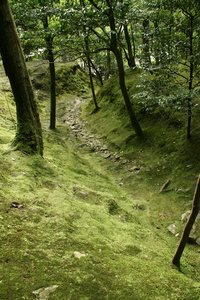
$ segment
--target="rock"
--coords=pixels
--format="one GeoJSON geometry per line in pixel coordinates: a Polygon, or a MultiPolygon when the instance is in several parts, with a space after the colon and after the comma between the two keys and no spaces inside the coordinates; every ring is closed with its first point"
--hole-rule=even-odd
{"type": "Polygon", "coordinates": [[[196,220],[200,220],[200,212],[199,212],[196,218],[196,220]]]}
{"type": "Polygon", "coordinates": [[[75,250],[74,254],[76,258],[80,259],[82,257],[86,256],[86,255],[76,251],[75,250]]]}
{"type": "Polygon", "coordinates": [[[134,166],[129,169],[130,173],[132,171],[139,171],[140,169],[140,167],[138,166],[134,166]]]}
{"type": "Polygon", "coordinates": [[[41,288],[37,290],[32,292],[33,294],[37,296],[37,295],[39,296],[39,300],[43,300],[47,299],[50,293],[55,291],[59,286],[58,285],[54,285],[51,287],[41,288]]]}
{"type": "Polygon", "coordinates": [[[187,221],[190,215],[191,211],[190,210],[186,211],[183,215],[182,213],[181,220],[183,221],[187,221]]]}
{"type": "Polygon", "coordinates": [[[102,152],[103,151],[107,151],[109,149],[104,145],[105,146],[101,147],[102,152]]]}
{"type": "Polygon", "coordinates": [[[129,160],[122,160],[121,163],[121,165],[123,165],[129,162],[127,161],[129,160]]]}
{"type": "Polygon", "coordinates": [[[176,228],[175,224],[172,224],[168,226],[168,231],[172,233],[173,234],[177,233],[176,232],[176,228]]]}
{"type": "Polygon", "coordinates": [[[102,157],[106,159],[110,157],[112,155],[109,153],[104,153],[100,155],[102,156],[102,157]]]}
{"type": "Polygon", "coordinates": [[[78,191],[77,194],[79,194],[85,197],[89,196],[86,194],[88,193],[86,193],[82,191],[78,191]]]}
{"type": "Polygon", "coordinates": [[[190,244],[196,244],[196,242],[197,238],[195,234],[191,234],[188,238],[188,241],[186,241],[190,244]]]}
{"type": "Polygon", "coordinates": [[[200,239],[199,237],[196,241],[197,244],[200,245],[200,239]]]}

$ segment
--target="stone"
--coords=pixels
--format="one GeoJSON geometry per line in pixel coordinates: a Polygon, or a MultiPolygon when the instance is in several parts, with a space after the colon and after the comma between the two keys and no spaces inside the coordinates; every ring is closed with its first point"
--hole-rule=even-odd
{"type": "Polygon", "coordinates": [[[200,245],[200,239],[199,237],[196,241],[197,244],[200,245]]]}
{"type": "Polygon", "coordinates": [[[183,221],[187,221],[190,215],[191,211],[190,210],[186,211],[183,215],[182,213],[181,220],[183,221]]]}
{"type": "Polygon", "coordinates": [[[110,157],[112,155],[109,153],[104,153],[100,155],[102,156],[102,157],[106,159],[110,157]]]}
{"type": "Polygon", "coordinates": [[[129,162],[127,161],[129,160],[122,160],[121,163],[121,165],[123,165],[129,162]]]}
{"type": "Polygon", "coordinates": [[[168,231],[172,233],[173,234],[177,233],[176,232],[176,228],[175,224],[172,224],[168,226],[168,231]]]}

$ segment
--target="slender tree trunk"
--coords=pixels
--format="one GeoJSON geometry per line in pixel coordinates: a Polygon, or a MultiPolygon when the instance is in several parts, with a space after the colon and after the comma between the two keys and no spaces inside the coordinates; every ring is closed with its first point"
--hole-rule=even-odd
{"type": "MultiPolygon", "coordinates": [[[[190,74],[189,87],[188,87],[190,92],[192,91],[193,87],[193,76],[194,70],[193,53],[193,16],[191,16],[190,19],[190,29],[189,34],[190,44],[189,49],[190,47],[190,74]]],[[[192,111],[191,104],[192,100],[190,96],[188,99],[188,117],[187,134],[187,139],[190,139],[191,135],[191,125],[192,111]]]]}
{"type": "Polygon", "coordinates": [[[56,86],[55,71],[55,67],[53,49],[53,38],[48,32],[49,25],[48,24],[48,20],[47,16],[44,16],[43,21],[43,26],[46,31],[46,38],[45,36],[47,51],[47,57],[49,62],[50,78],[50,91],[51,95],[50,106],[50,129],[55,129],[56,125],[56,86]]]}
{"type": "Polygon", "coordinates": [[[137,136],[142,136],[143,132],[138,122],[133,109],[127,90],[125,82],[125,75],[123,61],[121,50],[119,47],[116,34],[117,36],[115,25],[115,21],[113,12],[110,0],[106,0],[107,4],[109,8],[109,15],[108,13],[109,18],[111,33],[111,50],[114,54],[116,58],[118,67],[119,75],[119,81],[121,90],[130,119],[131,122],[137,136]]]}
{"type": "Polygon", "coordinates": [[[107,50],[106,61],[106,67],[105,78],[104,79],[105,81],[109,78],[111,70],[111,63],[110,50],[107,50]]]}
{"type": "Polygon", "coordinates": [[[103,87],[103,81],[102,76],[94,64],[90,58],[90,63],[92,67],[95,71],[96,74],[99,79],[101,87],[102,85],[103,87]]]}
{"type": "Polygon", "coordinates": [[[154,43],[153,48],[154,46],[154,52],[156,65],[158,66],[160,63],[160,52],[161,52],[159,48],[158,44],[157,45],[155,44],[158,43],[158,34],[159,34],[158,31],[158,22],[156,19],[154,22],[155,33],[155,37],[156,43],[154,43]]]}
{"type": "Polygon", "coordinates": [[[50,73],[50,86],[51,96],[50,113],[50,129],[55,129],[56,125],[56,89],[55,68],[54,57],[52,49],[49,49],[48,54],[49,65],[50,73]]]}
{"type": "Polygon", "coordinates": [[[143,46],[142,61],[144,65],[148,65],[147,66],[151,64],[150,52],[149,49],[149,39],[148,35],[149,27],[149,21],[148,19],[144,19],[142,24],[143,26],[143,32],[142,36],[143,46]]]}
{"type": "Polygon", "coordinates": [[[134,32],[133,29],[132,23],[131,25],[131,35],[132,43],[133,51],[134,59],[136,57],[136,53],[135,40],[133,32],[134,32]]]}
{"type": "Polygon", "coordinates": [[[119,81],[122,94],[126,105],[127,111],[129,115],[132,125],[135,131],[137,136],[142,136],[143,134],[143,132],[138,122],[132,107],[129,96],[127,90],[125,82],[125,75],[123,63],[123,60],[121,52],[118,48],[114,53],[116,57],[119,73],[119,81]]]}
{"type": "Polygon", "coordinates": [[[18,149],[30,153],[36,153],[43,154],[43,145],[41,124],[33,91],[22,50],[17,33],[16,28],[8,0],[0,0],[0,49],[6,74],[9,78],[13,93],[16,105],[17,121],[17,132],[13,144],[18,149]]]}
{"type": "MultiPolygon", "coordinates": [[[[93,97],[93,99],[95,107],[95,111],[98,111],[99,109],[98,103],[97,102],[95,93],[93,80],[92,75],[91,68],[90,59],[89,50],[88,37],[85,32],[85,41],[86,53],[87,61],[89,72],[90,83],[93,97]]],[[[85,27],[84,30],[86,31],[85,27]]]]}
{"type": "Polygon", "coordinates": [[[128,52],[128,64],[130,68],[132,68],[136,67],[135,60],[135,58],[133,54],[131,43],[129,34],[127,25],[125,23],[124,28],[125,38],[126,40],[128,52]]]}
{"type": "Polygon", "coordinates": [[[192,211],[186,225],[184,230],[179,244],[176,252],[172,260],[172,263],[176,265],[179,265],[180,263],[180,259],[186,244],[188,240],[189,235],[196,218],[199,212],[200,206],[200,175],[197,182],[195,193],[194,194],[192,211]]]}

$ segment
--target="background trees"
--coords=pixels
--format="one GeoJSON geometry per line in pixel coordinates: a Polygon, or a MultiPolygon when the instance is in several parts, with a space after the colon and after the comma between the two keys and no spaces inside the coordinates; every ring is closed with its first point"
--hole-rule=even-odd
{"type": "MultiPolygon", "coordinates": [[[[55,70],[54,61],[61,53],[66,60],[78,60],[89,71],[92,86],[92,73],[97,75],[101,84],[115,72],[119,72],[120,85],[126,108],[133,126],[137,135],[142,135],[142,131],[133,110],[133,103],[127,90],[124,78],[124,72],[126,68],[139,68],[153,74],[153,77],[143,76],[145,80],[142,86],[143,92],[136,96],[141,98],[140,104],[143,110],[154,109],[154,107],[169,107],[173,110],[177,110],[187,113],[187,138],[190,138],[193,100],[198,96],[199,77],[200,73],[199,68],[199,1],[177,0],[170,2],[166,0],[161,1],[117,0],[106,0],[102,1],[94,0],[77,1],[67,0],[63,1],[43,0],[30,1],[26,0],[12,0],[13,9],[26,58],[30,59],[34,53],[40,57],[48,59],[51,78],[51,103],[50,128],[55,128],[56,113],[55,86],[55,70]]],[[[95,93],[93,87],[93,97],[96,110],[98,105],[95,98],[95,93]]]]}

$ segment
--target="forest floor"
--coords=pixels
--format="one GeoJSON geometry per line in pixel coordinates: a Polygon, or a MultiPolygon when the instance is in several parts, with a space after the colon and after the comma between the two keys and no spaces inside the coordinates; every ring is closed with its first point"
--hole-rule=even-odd
{"type": "MultiPolygon", "coordinates": [[[[197,172],[192,171],[193,166],[186,161],[185,172],[180,178],[182,167],[174,162],[172,156],[161,156],[144,142],[135,140],[134,151],[116,144],[103,135],[100,127],[108,122],[107,118],[98,121],[98,114],[90,114],[91,104],[87,94],[83,97],[68,93],[59,94],[57,109],[57,127],[55,131],[49,130],[49,113],[48,94],[37,91],[44,138],[44,158],[29,156],[21,152],[11,150],[11,142],[15,134],[15,106],[9,86],[4,83],[3,90],[0,90],[0,140],[1,144],[0,153],[1,180],[0,185],[0,225],[1,229],[0,258],[0,299],[10,300],[33,299],[94,300],[115,299],[126,300],[159,299],[163,300],[180,299],[200,299],[200,248],[198,244],[187,244],[181,262],[180,270],[171,264],[185,221],[183,214],[191,209],[191,202],[197,178],[197,172]],[[167,179],[171,179],[168,192],[158,192],[167,179]],[[175,232],[168,231],[171,224],[175,232]]],[[[199,226],[197,222],[195,234],[199,237],[199,226]]],[[[102,109],[99,115],[104,114],[102,109]]]]}

